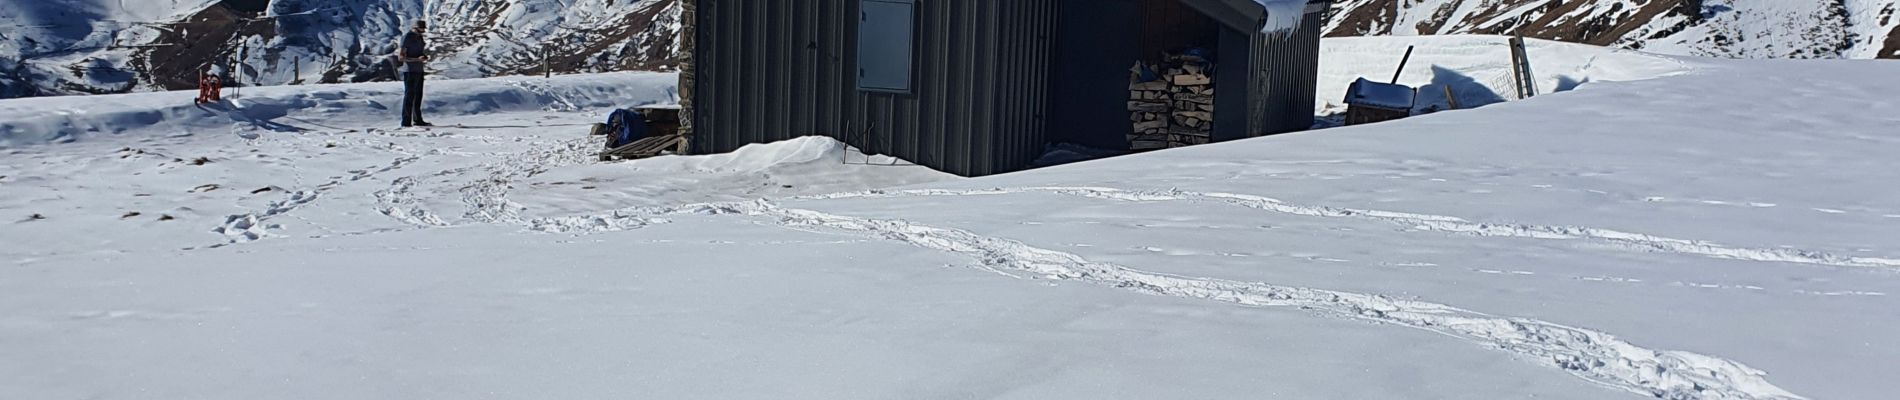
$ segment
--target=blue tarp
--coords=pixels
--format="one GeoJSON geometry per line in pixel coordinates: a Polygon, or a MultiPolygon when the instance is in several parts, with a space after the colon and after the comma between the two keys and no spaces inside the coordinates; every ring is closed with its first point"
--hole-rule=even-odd
{"type": "Polygon", "coordinates": [[[637,111],[622,109],[617,109],[610,114],[606,123],[611,133],[615,137],[614,147],[625,145],[646,137],[650,134],[645,117],[637,111]]]}

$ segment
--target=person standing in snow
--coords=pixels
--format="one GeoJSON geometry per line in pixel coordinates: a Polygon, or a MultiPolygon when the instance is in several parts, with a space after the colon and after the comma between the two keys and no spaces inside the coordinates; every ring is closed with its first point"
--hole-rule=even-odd
{"type": "Polygon", "coordinates": [[[399,69],[402,75],[405,87],[402,108],[402,127],[420,126],[425,127],[434,126],[422,119],[422,105],[426,62],[430,59],[426,49],[425,33],[427,26],[425,21],[417,20],[414,24],[412,31],[404,35],[397,50],[396,59],[401,63],[399,69]]]}

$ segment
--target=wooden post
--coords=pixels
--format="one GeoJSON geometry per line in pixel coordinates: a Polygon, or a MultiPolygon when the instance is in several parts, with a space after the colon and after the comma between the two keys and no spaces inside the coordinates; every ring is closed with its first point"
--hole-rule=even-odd
{"type": "Polygon", "coordinates": [[[1516,99],[1524,99],[1525,87],[1522,77],[1522,72],[1520,66],[1520,54],[1518,50],[1521,42],[1516,36],[1507,38],[1507,49],[1510,55],[1511,75],[1512,82],[1516,99]]]}
{"type": "Polygon", "coordinates": [[[1520,31],[1508,40],[1512,59],[1513,81],[1516,86],[1518,99],[1524,99],[1535,96],[1538,92],[1535,83],[1535,77],[1531,69],[1528,58],[1526,44],[1520,31]]]}
{"type": "Polygon", "coordinates": [[[1442,87],[1450,109],[1455,110],[1459,108],[1457,102],[1450,86],[1451,85],[1442,85],[1442,87]]]}

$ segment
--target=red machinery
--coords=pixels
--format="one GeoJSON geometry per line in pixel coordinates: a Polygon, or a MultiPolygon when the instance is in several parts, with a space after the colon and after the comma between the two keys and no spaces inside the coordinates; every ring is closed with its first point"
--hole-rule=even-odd
{"type": "Polygon", "coordinates": [[[210,103],[215,103],[221,101],[222,78],[217,75],[206,72],[201,72],[199,83],[199,93],[195,102],[199,104],[210,103]]]}

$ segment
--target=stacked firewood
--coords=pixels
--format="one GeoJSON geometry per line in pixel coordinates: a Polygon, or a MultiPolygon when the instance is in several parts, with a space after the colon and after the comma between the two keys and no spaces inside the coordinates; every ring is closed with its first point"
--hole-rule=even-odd
{"type": "Polygon", "coordinates": [[[1210,75],[1202,66],[1205,62],[1194,56],[1170,56],[1166,64],[1156,68],[1160,73],[1159,79],[1143,82],[1138,75],[1130,85],[1130,100],[1128,104],[1134,129],[1128,138],[1133,150],[1149,150],[1209,143],[1213,126],[1214,91],[1210,75]]]}

